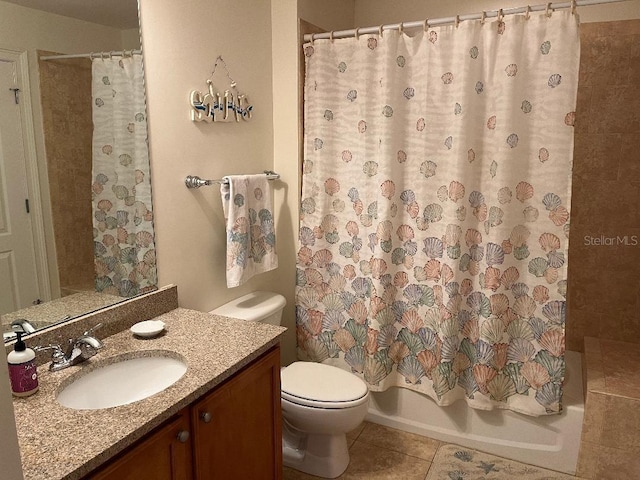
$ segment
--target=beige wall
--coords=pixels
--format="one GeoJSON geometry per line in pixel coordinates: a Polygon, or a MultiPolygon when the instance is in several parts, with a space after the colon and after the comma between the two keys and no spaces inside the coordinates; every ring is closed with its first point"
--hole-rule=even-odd
{"type": "MultiPolygon", "coordinates": [[[[354,18],[357,27],[364,27],[384,24],[424,20],[428,18],[436,18],[453,16],[459,14],[469,14],[502,8],[513,8],[523,6],[528,2],[496,0],[456,0],[440,1],[408,0],[355,0],[355,13],[354,18]]],[[[582,22],[598,22],[640,18],[640,0],[630,0],[620,3],[577,8],[582,22]]],[[[531,5],[543,4],[547,2],[530,2],[531,5]]]]}
{"type": "Polygon", "coordinates": [[[0,48],[22,52],[27,50],[29,58],[30,85],[38,166],[45,221],[44,225],[49,263],[51,289],[55,297],[59,290],[59,286],[52,224],[50,216],[50,208],[47,169],[45,161],[45,151],[42,125],[43,121],[40,107],[40,94],[36,50],[41,50],[65,53],[84,53],[122,49],[122,38],[120,30],[48,13],[0,1],[0,17],[2,25],[0,29],[0,48]]]}
{"type": "MultiPolygon", "coordinates": [[[[355,24],[355,0],[299,0],[297,8],[298,17],[306,21],[326,30],[345,30],[354,28],[355,24]]],[[[273,4],[283,3],[274,0],[273,4]]]]}
{"type": "Polygon", "coordinates": [[[283,206],[281,213],[286,211],[287,222],[279,221],[279,260],[283,280],[280,291],[287,299],[283,325],[289,329],[288,334],[283,343],[283,360],[286,365],[295,360],[295,302],[294,291],[295,285],[296,243],[298,224],[298,202],[301,178],[298,166],[299,144],[298,131],[299,127],[298,110],[298,32],[296,0],[273,0],[271,8],[272,33],[273,91],[272,95],[275,100],[273,107],[273,131],[274,169],[288,178],[287,189],[277,192],[276,203],[283,206]]]}
{"type": "Polygon", "coordinates": [[[122,44],[121,48],[129,50],[130,49],[140,49],[140,32],[139,28],[135,28],[131,29],[121,30],[121,36],[122,44]]]}
{"type": "MultiPolygon", "coordinates": [[[[274,182],[276,212],[277,244],[280,266],[277,270],[257,276],[241,287],[227,289],[225,274],[226,251],[224,221],[218,185],[191,190],[184,186],[186,175],[197,175],[203,178],[217,179],[230,174],[255,173],[282,166],[280,157],[274,162],[274,123],[272,81],[272,38],[270,2],[257,2],[253,0],[219,0],[214,6],[207,0],[195,0],[187,3],[168,0],[141,0],[141,17],[148,100],[152,181],[157,242],[159,284],[178,284],[180,305],[205,312],[249,291],[261,289],[285,293],[289,301],[287,326],[291,326],[294,253],[291,244],[292,211],[297,208],[294,200],[283,201],[297,188],[296,174],[284,169],[281,181],[274,182]],[[240,91],[247,94],[255,109],[252,121],[236,123],[195,123],[190,120],[188,99],[191,89],[204,90],[218,54],[223,57],[240,91]]],[[[224,88],[224,68],[219,66],[214,81],[224,88]]],[[[291,362],[286,346],[295,345],[290,334],[282,357],[291,362]]],[[[292,91],[286,91],[277,101],[286,101],[292,91]]],[[[291,130],[290,142],[295,142],[295,130],[291,130]]]]}

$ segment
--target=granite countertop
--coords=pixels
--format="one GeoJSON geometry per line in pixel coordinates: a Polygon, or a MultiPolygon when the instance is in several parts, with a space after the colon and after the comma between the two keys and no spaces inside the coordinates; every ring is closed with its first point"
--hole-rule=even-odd
{"type": "Polygon", "coordinates": [[[82,364],[56,372],[48,372],[48,364],[38,367],[40,390],[31,397],[14,399],[14,408],[25,480],[78,479],[95,469],[174,415],[279,342],[285,328],[261,323],[242,321],[186,309],[178,308],[156,318],[166,323],[166,332],[157,338],[143,339],[135,337],[127,330],[103,339],[104,346],[97,355],[82,364]],[[131,352],[133,356],[141,356],[142,351],[170,351],[176,353],[186,361],[188,368],[184,376],[165,390],[146,399],[127,405],[97,410],[73,410],[62,406],[55,401],[56,393],[65,380],[87,366],[109,363],[109,358],[131,352]]]}
{"type": "Polygon", "coordinates": [[[71,318],[121,302],[127,299],[113,295],[96,292],[88,291],[76,293],[43,303],[27,307],[14,312],[4,314],[0,316],[3,332],[11,332],[10,323],[14,320],[22,318],[26,319],[36,328],[41,328],[71,318]]]}

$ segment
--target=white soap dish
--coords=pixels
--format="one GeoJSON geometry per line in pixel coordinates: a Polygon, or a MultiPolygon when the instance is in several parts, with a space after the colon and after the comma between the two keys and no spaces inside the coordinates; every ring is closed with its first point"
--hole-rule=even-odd
{"type": "Polygon", "coordinates": [[[131,327],[130,330],[134,335],[142,337],[153,337],[158,335],[165,330],[165,323],[159,320],[148,320],[146,321],[138,322],[131,327]]]}

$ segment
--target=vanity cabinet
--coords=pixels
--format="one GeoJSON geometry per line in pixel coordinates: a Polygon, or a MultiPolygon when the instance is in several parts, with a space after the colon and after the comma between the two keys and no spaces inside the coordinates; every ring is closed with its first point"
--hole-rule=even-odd
{"type": "Polygon", "coordinates": [[[85,480],[207,480],[224,479],[278,480],[282,478],[282,449],[280,387],[280,348],[276,346],[215,388],[95,473],[88,475],[85,480]]]}
{"type": "Polygon", "coordinates": [[[269,480],[280,479],[282,475],[282,451],[279,348],[267,354],[193,405],[191,409],[191,421],[194,443],[194,468],[195,480],[234,479],[269,480]]]}
{"type": "Polygon", "coordinates": [[[164,424],[98,472],[88,476],[86,480],[192,480],[192,447],[191,443],[189,409],[185,409],[179,414],[164,424]]]}

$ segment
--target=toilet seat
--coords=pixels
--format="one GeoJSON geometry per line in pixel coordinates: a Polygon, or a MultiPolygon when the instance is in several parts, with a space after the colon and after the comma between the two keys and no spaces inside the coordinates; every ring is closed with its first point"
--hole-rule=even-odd
{"type": "Polygon", "coordinates": [[[368,389],[366,384],[358,377],[337,367],[313,362],[295,362],[281,371],[281,397],[289,402],[308,407],[330,409],[344,409],[354,407],[365,403],[368,399],[368,389]]]}

